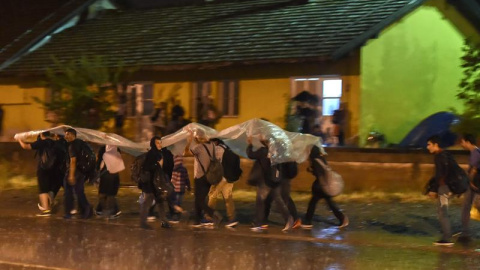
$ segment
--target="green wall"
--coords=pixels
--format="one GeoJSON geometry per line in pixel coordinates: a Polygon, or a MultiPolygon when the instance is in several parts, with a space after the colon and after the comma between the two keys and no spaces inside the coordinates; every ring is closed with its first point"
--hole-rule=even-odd
{"type": "Polygon", "coordinates": [[[448,16],[452,16],[452,8],[445,4],[435,5],[428,4],[421,7],[412,12],[401,20],[387,28],[375,39],[369,41],[361,50],[361,83],[360,142],[364,143],[367,133],[373,128],[385,134],[388,143],[398,143],[405,137],[407,133],[423,119],[436,112],[448,110],[452,107],[461,109],[462,105],[455,97],[462,74],[460,59],[465,36],[453,22],[446,18],[444,9],[448,9],[448,16]]]}

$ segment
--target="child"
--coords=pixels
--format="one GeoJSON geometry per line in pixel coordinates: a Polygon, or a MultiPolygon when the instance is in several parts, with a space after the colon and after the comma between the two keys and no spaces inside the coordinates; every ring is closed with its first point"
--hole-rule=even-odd
{"type": "Polygon", "coordinates": [[[191,189],[189,177],[188,172],[183,165],[183,157],[177,154],[174,158],[174,166],[171,181],[174,187],[174,204],[175,210],[179,212],[183,212],[183,209],[181,207],[183,196],[186,190],[190,191],[191,189]]]}

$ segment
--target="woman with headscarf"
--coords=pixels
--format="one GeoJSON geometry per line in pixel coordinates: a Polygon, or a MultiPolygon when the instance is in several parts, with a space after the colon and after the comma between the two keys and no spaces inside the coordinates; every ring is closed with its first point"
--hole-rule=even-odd
{"type": "Polygon", "coordinates": [[[105,145],[99,149],[97,160],[97,169],[100,173],[99,186],[99,201],[95,211],[96,214],[104,216],[108,218],[116,218],[121,214],[115,197],[118,192],[120,183],[119,172],[124,170],[125,166],[119,150],[117,146],[105,145]]]}
{"type": "Polygon", "coordinates": [[[310,200],[305,218],[301,227],[305,229],[310,229],[313,227],[312,222],[317,202],[321,199],[325,199],[328,206],[340,222],[339,228],[345,227],[349,225],[349,220],[347,216],[341,212],[341,211],[332,199],[332,197],[326,194],[322,187],[320,183],[320,178],[325,176],[325,171],[322,166],[318,163],[317,159],[321,160],[324,164],[328,164],[325,158],[325,153],[318,146],[313,146],[309,156],[310,166],[308,170],[310,172],[315,176],[315,181],[313,182],[311,190],[312,196],[311,200],[310,200]]]}
{"type": "Polygon", "coordinates": [[[162,182],[165,182],[165,176],[162,168],[163,160],[161,149],[161,138],[158,136],[154,136],[150,142],[150,149],[147,153],[145,160],[142,167],[142,173],[148,176],[149,180],[139,183],[139,188],[142,190],[144,197],[143,201],[140,205],[140,226],[145,229],[152,229],[152,227],[146,223],[149,209],[153,202],[155,200],[159,215],[162,222],[161,227],[166,228],[171,227],[166,217],[164,206],[164,202],[168,195],[166,191],[165,184],[162,189],[162,182]]]}

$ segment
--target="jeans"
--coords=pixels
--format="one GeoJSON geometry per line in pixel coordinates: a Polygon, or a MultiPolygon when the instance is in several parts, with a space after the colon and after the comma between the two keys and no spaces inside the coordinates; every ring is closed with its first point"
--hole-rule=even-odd
{"type": "Polygon", "coordinates": [[[84,215],[87,215],[90,210],[90,205],[88,201],[84,192],[84,188],[85,176],[80,172],[76,169],[75,176],[75,184],[71,186],[68,182],[69,171],[67,171],[64,180],[64,186],[65,194],[64,192],[65,204],[65,215],[68,216],[70,215],[70,211],[74,208],[74,192],[77,198],[80,212],[84,215]]]}
{"type": "Polygon", "coordinates": [[[452,235],[450,222],[448,214],[449,196],[450,191],[447,185],[443,185],[439,187],[438,191],[437,210],[438,218],[440,223],[442,234],[442,240],[446,241],[450,241],[450,239],[452,235]]]}
{"type": "Polygon", "coordinates": [[[475,207],[480,210],[480,201],[479,203],[476,199],[476,197],[480,196],[476,193],[470,188],[464,194],[464,198],[462,206],[462,234],[469,236],[470,234],[469,221],[470,223],[470,213],[472,206],[473,205],[475,200],[475,207]]]}
{"type": "Polygon", "coordinates": [[[195,208],[195,223],[200,223],[202,219],[204,214],[208,215],[209,217],[213,217],[214,210],[208,206],[206,199],[208,195],[209,191],[211,185],[207,182],[206,177],[203,177],[199,178],[195,178],[194,181],[194,186],[195,190],[194,194],[195,208]]]}
{"type": "Polygon", "coordinates": [[[235,208],[233,198],[233,183],[228,183],[224,177],[218,185],[212,185],[208,194],[209,199],[208,202],[208,206],[213,209],[217,208],[216,207],[217,199],[220,193],[223,197],[225,202],[227,214],[229,221],[235,221],[235,208]]]}
{"type": "Polygon", "coordinates": [[[307,211],[305,217],[305,224],[311,224],[314,214],[317,202],[321,199],[325,199],[326,202],[328,206],[331,210],[335,216],[340,222],[340,224],[343,223],[345,217],[344,215],[339,209],[332,199],[332,197],[325,194],[323,190],[320,185],[319,181],[318,179],[313,182],[312,187],[312,197],[310,201],[309,202],[307,211]]]}

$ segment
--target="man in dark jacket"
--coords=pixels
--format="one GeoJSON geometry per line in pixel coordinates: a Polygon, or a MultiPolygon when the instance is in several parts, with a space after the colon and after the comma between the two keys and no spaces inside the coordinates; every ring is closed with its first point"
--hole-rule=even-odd
{"type": "Polygon", "coordinates": [[[84,185],[86,178],[86,174],[79,169],[79,159],[82,149],[82,144],[86,142],[76,138],[77,134],[75,129],[70,128],[65,131],[65,139],[68,143],[67,169],[64,182],[65,198],[65,212],[64,219],[71,219],[71,211],[74,206],[74,192],[76,195],[83,219],[89,218],[93,215],[93,210],[86,197],[84,190],[84,185]]]}
{"type": "Polygon", "coordinates": [[[440,136],[433,136],[427,140],[427,148],[430,153],[434,154],[435,172],[435,186],[436,190],[429,190],[428,195],[432,198],[437,198],[437,204],[438,218],[441,226],[442,238],[434,243],[434,245],[445,246],[451,246],[454,244],[451,240],[452,235],[450,221],[448,215],[448,208],[451,192],[447,184],[447,178],[449,174],[449,169],[452,167],[449,160],[453,160],[450,153],[443,150],[440,146],[440,136]]]}
{"type": "Polygon", "coordinates": [[[292,228],[294,221],[293,217],[290,214],[286,204],[282,198],[281,193],[281,188],[278,181],[275,179],[281,179],[280,172],[277,165],[272,166],[271,160],[270,159],[268,147],[269,143],[265,138],[261,139],[262,147],[253,152],[252,137],[247,138],[248,146],[246,151],[248,158],[256,160],[252,168],[248,182],[257,186],[256,207],[256,217],[254,222],[255,226],[250,229],[257,232],[269,227],[265,223],[265,210],[267,197],[271,194],[272,198],[272,201],[276,202],[278,208],[281,212],[285,220],[286,224],[283,231],[287,231],[292,228]]]}

